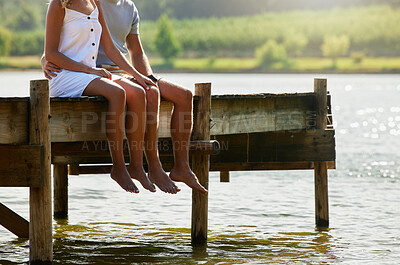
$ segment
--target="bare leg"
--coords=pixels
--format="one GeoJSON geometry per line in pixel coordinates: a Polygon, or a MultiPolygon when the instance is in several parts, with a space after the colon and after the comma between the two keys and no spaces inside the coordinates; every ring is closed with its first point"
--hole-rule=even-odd
{"type": "Polygon", "coordinates": [[[163,191],[168,193],[175,194],[181,190],[175,185],[175,184],[169,177],[163,169],[160,161],[158,147],[158,139],[157,132],[158,134],[159,116],[160,94],[158,88],[152,86],[150,90],[146,91],[147,107],[147,121],[145,139],[145,152],[149,167],[149,178],[163,191]]]}
{"type": "Polygon", "coordinates": [[[175,163],[173,168],[170,173],[170,178],[175,181],[183,182],[190,187],[203,193],[207,193],[207,191],[199,182],[196,176],[191,169],[189,165],[189,146],[192,127],[192,122],[193,96],[190,90],[164,79],[161,79],[158,84],[161,94],[161,96],[174,103],[174,107],[171,122],[171,133],[174,146],[174,153],[175,163]]]}
{"type": "Polygon", "coordinates": [[[130,156],[130,162],[128,167],[128,171],[131,177],[139,181],[144,188],[152,192],[157,191],[145,173],[143,166],[143,156],[144,138],[146,122],[146,101],[144,89],[137,84],[131,82],[125,79],[115,80],[115,82],[122,86],[126,93],[126,99],[128,110],[126,117],[126,135],[128,140],[130,156]]]}
{"type": "Polygon", "coordinates": [[[106,133],[109,144],[113,165],[111,173],[111,178],[115,180],[125,191],[137,193],[140,192],[132,181],[125,165],[123,150],[123,140],[125,120],[124,121],[125,103],[125,91],[117,84],[105,78],[99,78],[92,81],[86,88],[83,94],[90,96],[100,95],[105,97],[108,101],[108,110],[106,120],[106,133]]]}

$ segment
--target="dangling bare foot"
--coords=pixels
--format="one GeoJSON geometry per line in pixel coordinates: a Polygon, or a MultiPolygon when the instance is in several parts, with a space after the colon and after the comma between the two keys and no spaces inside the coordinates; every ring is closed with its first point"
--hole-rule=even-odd
{"type": "Polygon", "coordinates": [[[149,169],[149,177],[153,183],[155,183],[159,189],[167,193],[174,194],[178,193],[180,190],[170,178],[162,168],[161,165],[160,167],[153,169],[149,169]]]}
{"type": "Polygon", "coordinates": [[[173,181],[182,182],[183,182],[190,187],[204,194],[207,194],[208,192],[199,182],[196,176],[187,164],[179,168],[176,164],[173,169],[171,171],[169,176],[173,181]]]}
{"type": "Polygon", "coordinates": [[[131,179],[129,173],[126,168],[125,165],[119,167],[115,166],[112,167],[111,174],[110,173],[111,178],[117,182],[122,188],[128,192],[136,193],[140,193],[138,189],[131,179]]]}
{"type": "Polygon", "coordinates": [[[147,176],[142,166],[138,167],[130,165],[129,165],[127,169],[131,177],[132,178],[137,180],[141,183],[144,188],[152,192],[156,192],[156,188],[155,187],[151,182],[147,176]]]}

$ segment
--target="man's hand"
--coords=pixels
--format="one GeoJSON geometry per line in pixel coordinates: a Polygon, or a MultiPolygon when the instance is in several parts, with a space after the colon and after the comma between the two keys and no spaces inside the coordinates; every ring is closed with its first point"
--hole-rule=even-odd
{"type": "Polygon", "coordinates": [[[157,87],[157,85],[154,81],[147,77],[141,74],[139,76],[135,77],[137,82],[146,90],[148,90],[151,88],[148,86],[153,86],[157,87]]]}
{"type": "Polygon", "coordinates": [[[43,55],[41,59],[42,70],[44,74],[45,77],[50,80],[53,78],[51,77],[56,77],[58,73],[62,71],[62,69],[56,65],[52,63],[47,61],[43,55]]]}

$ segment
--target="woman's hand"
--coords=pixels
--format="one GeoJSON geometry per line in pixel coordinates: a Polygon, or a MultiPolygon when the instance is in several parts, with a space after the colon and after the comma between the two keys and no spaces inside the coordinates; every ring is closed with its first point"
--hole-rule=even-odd
{"type": "Polygon", "coordinates": [[[53,78],[51,77],[56,77],[57,75],[57,73],[61,72],[61,68],[56,65],[52,63],[47,61],[44,56],[41,59],[41,63],[43,72],[45,77],[50,80],[53,78]]]}
{"type": "Polygon", "coordinates": [[[148,90],[150,89],[149,85],[157,87],[157,85],[154,81],[147,77],[141,74],[137,75],[139,76],[135,76],[136,81],[146,90],[148,90]]]}
{"type": "Polygon", "coordinates": [[[107,70],[103,68],[99,68],[93,67],[87,72],[90,74],[92,74],[100,76],[111,80],[112,78],[112,74],[107,70]]]}

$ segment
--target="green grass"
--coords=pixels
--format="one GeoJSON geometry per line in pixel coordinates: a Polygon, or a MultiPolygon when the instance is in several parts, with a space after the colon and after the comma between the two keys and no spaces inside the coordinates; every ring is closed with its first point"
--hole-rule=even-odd
{"type": "MultiPolygon", "coordinates": [[[[400,73],[400,57],[380,57],[376,58],[368,57],[364,58],[361,63],[354,63],[353,59],[349,58],[338,58],[336,68],[332,68],[332,59],[311,57],[301,58],[291,58],[288,64],[277,63],[268,69],[261,69],[257,67],[257,60],[254,58],[182,58],[176,59],[173,65],[166,65],[161,58],[153,58],[149,58],[156,72],[170,72],[168,71],[183,72],[299,72],[324,71],[346,73],[370,73],[393,72],[400,73]]],[[[12,70],[41,69],[40,60],[40,56],[25,56],[21,57],[0,57],[0,69],[7,70],[12,70]]]]}
{"type": "Polygon", "coordinates": [[[0,69],[14,69],[18,70],[35,69],[41,69],[40,58],[39,56],[12,56],[10,57],[0,57],[0,69]]]}
{"type": "Polygon", "coordinates": [[[349,58],[338,58],[336,68],[332,68],[333,64],[332,59],[328,58],[318,58],[312,57],[310,58],[293,58],[286,64],[278,63],[273,65],[268,69],[261,69],[257,67],[257,60],[254,58],[214,58],[210,59],[204,58],[182,58],[176,60],[172,68],[165,67],[162,60],[158,58],[151,59],[153,67],[160,70],[170,70],[190,72],[190,71],[217,72],[271,72],[301,72],[320,71],[343,72],[358,72],[372,73],[389,72],[400,72],[400,58],[385,58],[381,57],[377,58],[366,58],[360,63],[354,63],[353,59],[349,58]]]}

